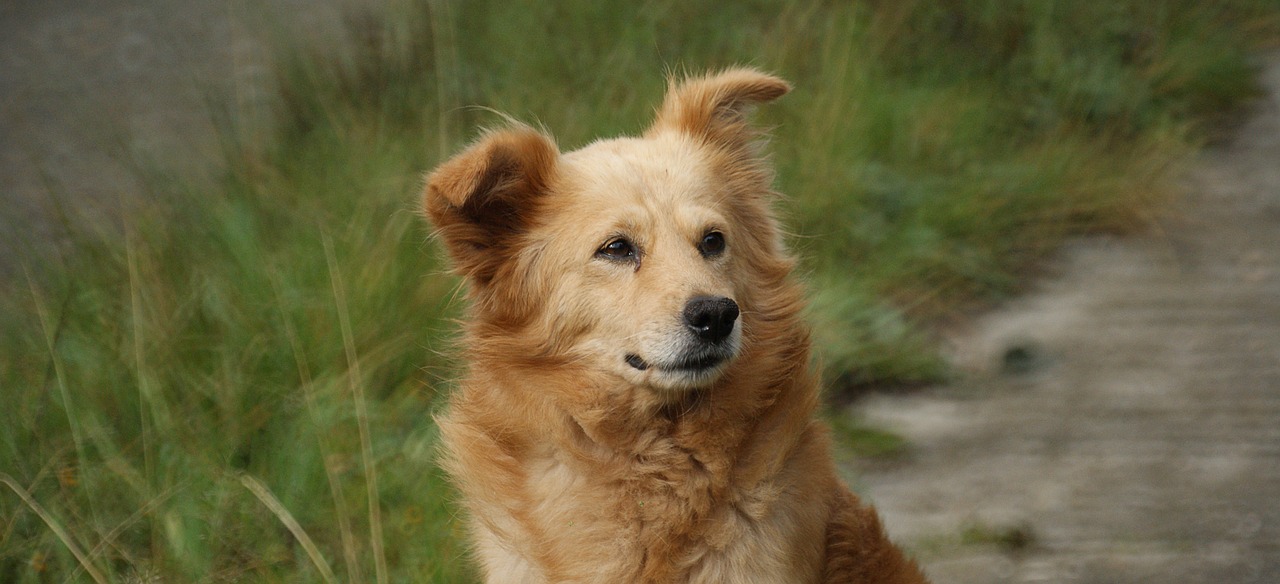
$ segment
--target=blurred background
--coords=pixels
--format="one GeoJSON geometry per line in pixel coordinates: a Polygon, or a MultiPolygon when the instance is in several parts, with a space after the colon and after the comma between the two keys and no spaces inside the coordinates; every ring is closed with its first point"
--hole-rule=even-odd
{"type": "Polygon", "coordinates": [[[880,508],[894,537],[915,554],[936,582],[1280,582],[1280,10],[1274,0],[1043,2],[1009,0],[813,2],[520,2],[421,0],[123,1],[11,0],[0,6],[0,580],[4,582],[473,582],[449,488],[434,463],[433,413],[450,387],[456,288],[416,211],[423,173],[506,115],[550,129],[564,150],[646,127],[671,75],[745,64],[778,73],[797,89],[757,115],[771,131],[784,219],[811,290],[811,317],[843,469],[851,485],[880,508]]]}

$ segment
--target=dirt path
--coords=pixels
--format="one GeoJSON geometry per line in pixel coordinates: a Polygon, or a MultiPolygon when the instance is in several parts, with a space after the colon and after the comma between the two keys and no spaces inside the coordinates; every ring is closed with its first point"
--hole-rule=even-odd
{"type": "Polygon", "coordinates": [[[862,489],[878,504],[895,536],[914,545],[938,584],[1008,582],[1206,583],[1280,582],[1280,53],[1266,59],[1264,81],[1270,94],[1231,142],[1203,153],[1187,180],[1190,193],[1183,219],[1166,223],[1163,235],[1121,241],[1097,239],[1078,242],[1063,252],[1061,276],[978,322],[956,342],[955,360],[967,374],[955,385],[904,398],[877,397],[864,404],[863,416],[904,434],[915,447],[906,461],[858,469],[862,489]]]}

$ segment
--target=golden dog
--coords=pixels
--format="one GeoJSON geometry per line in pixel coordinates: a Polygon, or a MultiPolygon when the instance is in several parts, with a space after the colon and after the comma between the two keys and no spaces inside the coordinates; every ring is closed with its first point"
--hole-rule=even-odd
{"type": "Polygon", "coordinates": [[[834,582],[922,583],[925,576],[886,537],[874,510],[860,502],[836,477],[825,426],[815,418],[819,383],[811,369],[809,332],[801,316],[803,295],[771,210],[773,173],[746,118],[752,107],[788,93],[788,83],[752,69],[734,69],[672,85],[651,128],[641,137],[599,141],[574,152],[561,153],[550,137],[524,126],[491,132],[428,175],[424,208],[467,286],[472,309],[463,335],[469,369],[439,422],[447,467],[462,494],[478,559],[488,583],[747,583],[834,582]]]}

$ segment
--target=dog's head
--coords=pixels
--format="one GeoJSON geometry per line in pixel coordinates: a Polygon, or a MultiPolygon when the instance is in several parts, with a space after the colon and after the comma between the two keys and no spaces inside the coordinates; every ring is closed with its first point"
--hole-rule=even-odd
{"type": "Polygon", "coordinates": [[[641,137],[599,141],[573,152],[561,153],[549,137],[526,126],[492,132],[429,174],[424,206],[458,271],[467,279],[474,308],[473,338],[514,359],[559,358],[670,396],[712,384],[745,352],[756,324],[769,318],[770,293],[791,269],[770,211],[772,172],[756,148],[757,136],[745,119],[754,105],[778,98],[790,89],[784,81],[747,68],[672,84],[651,128],[641,137]]]}

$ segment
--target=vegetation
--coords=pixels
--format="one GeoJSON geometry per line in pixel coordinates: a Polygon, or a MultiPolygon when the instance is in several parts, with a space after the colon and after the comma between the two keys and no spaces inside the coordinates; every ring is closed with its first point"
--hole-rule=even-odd
{"type": "Polygon", "coordinates": [[[26,276],[0,295],[0,581],[185,582],[447,582],[471,580],[447,487],[432,461],[436,438],[430,415],[448,386],[456,289],[415,211],[422,173],[475,136],[475,128],[504,123],[494,110],[553,129],[563,149],[645,127],[664,88],[663,73],[746,63],[777,72],[795,83],[796,92],[759,113],[772,132],[785,214],[813,288],[813,321],[828,378],[850,384],[917,383],[944,375],[926,323],[1016,290],[1019,277],[1070,234],[1131,229],[1166,208],[1178,163],[1207,135],[1210,120],[1252,94],[1248,51],[1280,34],[1280,11],[1268,0],[1067,2],[1000,0],[817,2],[447,2],[393,3],[388,14],[353,16],[350,40],[338,52],[299,51],[281,59],[279,108],[270,130],[226,124],[225,172],[213,188],[152,172],[147,180],[159,209],[129,214],[119,232],[70,226],[71,247],[55,258],[28,259],[26,276]]]}

